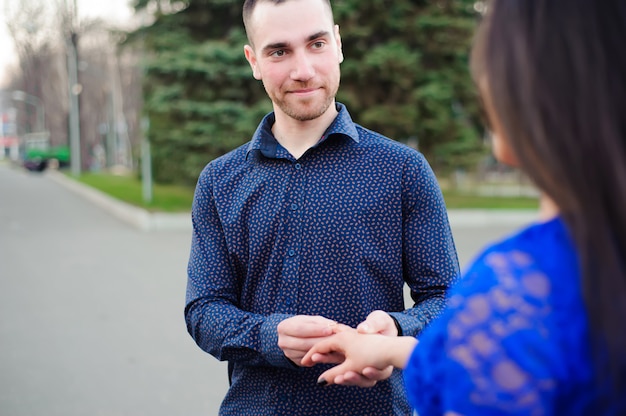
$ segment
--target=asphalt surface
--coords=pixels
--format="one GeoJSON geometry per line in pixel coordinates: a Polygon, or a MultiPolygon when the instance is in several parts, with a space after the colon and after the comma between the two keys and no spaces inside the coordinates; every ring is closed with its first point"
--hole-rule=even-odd
{"type": "Polygon", "coordinates": [[[186,264],[190,241],[190,231],[142,232],[117,219],[44,175],[32,174],[0,165],[0,415],[6,416],[213,415],[227,388],[226,366],[198,349],[186,332],[183,315],[186,279],[186,264]]]}
{"type": "MultiPolygon", "coordinates": [[[[145,231],[122,220],[106,209],[65,186],[49,174],[34,174],[0,163],[0,416],[14,416],[215,415],[227,388],[226,365],[203,352],[196,346],[186,332],[183,315],[186,279],[186,267],[191,235],[188,227],[145,231]]],[[[451,221],[461,263],[464,267],[482,245],[509,232],[528,220],[528,215],[493,215],[451,212],[451,221]]]]}

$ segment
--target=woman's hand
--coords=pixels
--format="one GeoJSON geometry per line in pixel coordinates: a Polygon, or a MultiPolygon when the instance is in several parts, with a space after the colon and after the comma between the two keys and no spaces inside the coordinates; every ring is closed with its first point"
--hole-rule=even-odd
{"type": "Polygon", "coordinates": [[[345,329],[315,344],[302,359],[302,365],[309,366],[320,363],[336,363],[339,357],[343,357],[342,363],[328,370],[321,375],[319,380],[319,384],[333,384],[356,385],[364,387],[372,387],[377,381],[388,378],[391,374],[395,363],[402,363],[397,367],[404,366],[417,340],[411,337],[399,337],[376,334],[362,334],[353,329],[345,329]]]}

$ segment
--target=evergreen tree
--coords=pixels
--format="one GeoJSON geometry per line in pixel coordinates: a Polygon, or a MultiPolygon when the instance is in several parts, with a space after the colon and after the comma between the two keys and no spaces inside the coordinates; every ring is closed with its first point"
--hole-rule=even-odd
{"type": "MultiPolygon", "coordinates": [[[[342,78],[338,100],[346,104],[356,122],[400,141],[418,138],[420,149],[436,169],[443,170],[471,164],[482,150],[481,131],[476,120],[477,109],[468,67],[468,52],[477,17],[471,0],[416,1],[412,0],[334,0],[335,20],[340,24],[345,60],[342,64],[342,78]]],[[[200,171],[208,161],[248,141],[263,115],[272,108],[260,82],[253,79],[250,68],[242,53],[246,40],[241,15],[242,0],[192,0],[173,2],[166,0],[136,0],[136,10],[155,8],[154,23],[130,35],[129,41],[141,40],[146,51],[144,96],[146,113],[149,117],[155,179],[160,182],[194,183],[200,171]]]]}
{"type": "MultiPolygon", "coordinates": [[[[162,183],[172,182],[193,184],[208,161],[248,141],[261,117],[271,110],[271,105],[260,83],[252,78],[250,68],[242,53],[246,39],[241,17],[241,0],[196,0],[187,2],[185,9],[174,13],[170,10],[169,2],[161,1],[153,24],[130,35],[127,43],[142,41],[145,52],[144,110],[150,121],[149,137],[151,144],[155,180],[162,183]]],[[[154,2],[143,0],[134,5],[139,10],[154,6],[154,2]]]]}
{"type": "Polygon", "coordinates": [[[474,90],[469,72],[469,51],[478,16],[474,9],[474,0],[440,0],[434,1],[396,0],[372,1],[350,0],[334,0],[335,19],[340,23],[345,60],[342,66],[342,83],[337,99],[345,102],[356,120],[365,126],[400,141],[412,140],[419,142],[419,150],[423,152],[436,170],[443,171],[473,165],[484,152],[474,90]]]}

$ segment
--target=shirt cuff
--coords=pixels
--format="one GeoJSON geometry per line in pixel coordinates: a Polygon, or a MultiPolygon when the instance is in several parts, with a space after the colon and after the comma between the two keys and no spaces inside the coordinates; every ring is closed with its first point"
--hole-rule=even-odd
{"type": "Polygon", "coordinates": [[[278,339],[277,326],[282,321],[293,316],[288,314],[273,314],[265,317],[265,322],[261,325],[260,332],[260,342],[261,353],[266,361],[267,361],[274,366],[286,368],[299,368],[285,356],[282,350],[278,346],[278,339]]]}
{"type": "Polygon", "coordinates": [[[395,322],[398,329],[398,336],[417,336],[421,332],[424,327],[424,320],[419,318],[421,316],[415,316],[400,312],[391,312],[389,314],[395,322]]]}
{"type": "Polygon", "coordinates": [[[393,320],[397,330],[397,336],[401,336],[403,335],[403,331],[401,326],[400,325],[398,321],[394,316],[390,315],[389,315],[393,320]]]}

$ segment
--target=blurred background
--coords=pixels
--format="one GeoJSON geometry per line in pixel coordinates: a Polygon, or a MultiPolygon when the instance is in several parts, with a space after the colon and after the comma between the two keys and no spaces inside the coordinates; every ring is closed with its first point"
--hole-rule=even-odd
{"type": "MultiPolygon", "coordinates": [[[[246,41],[241,21],[241,0],[111,0],[104,2],[88,0],[2,0],[0,76],[0,157],[16,161],[53,159],[52,166],[66,168],[76,178],[83,173],[110,172],[131,174],[154,183],[192,186],[207,161],[249,140],[260,118],[272,108],[260,82],[253,79],[241,49],[246,41]]],[[[473,31],[485,6],[475,0],[399,1],[394,2],[339,0],[334,2],[336,20],[340,24],[346,61],[342,65],[342,84],[337,99],[347,105],[355,121],[424,152],[445,188],[485,194],[497,193],[491,184],[501,184],[499,191],[508,195],[533,196],[524,177],[496,163],[489,153],[489,138],[483,126],[467,64],[473,31]]]]}
{"type": "MultiPolygon", "coordinates": [[[[248,141],[262,116],[272,109],[261,83],[253,79],[242,50],[246,41],[241,18],[242,0],[0,0],[0,353],[0,415],[130,415],[215,414],[227,386],[225,365],[200,351],[186,333],[183,317],[186,264],[190,240],[189,222],[163,230],[138,228],[119,220],[120,204],[111,209],[83,197],[92,189],[120,203],[126,210],[140,210],[147,215],[188,215],[198,174],[210,160],[248,141]]],[[[468,64],[473,32],[486,7],[480,0],[334,0],[335,19],[340,26],[345,58],[338,101],[345,103],[356,122],[420,150],[431,163],[444,192],[462,265],[466,265],[481,246],[532,219],[537,206],[537,191],[520,172],[496,163],[490,153],[489,135],[483,127],[468,64]]]]}

